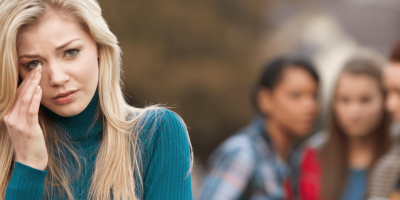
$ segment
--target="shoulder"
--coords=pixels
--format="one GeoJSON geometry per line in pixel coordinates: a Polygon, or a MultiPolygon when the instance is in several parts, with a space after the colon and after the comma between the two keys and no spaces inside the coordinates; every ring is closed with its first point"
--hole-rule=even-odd
{"type": "Polygon", "coordinates": [[[187,128],[184,122],[180,116],[176,113],[172,111],[165,108],[155,107],[151,107],[142,110],[138,117],[134,132],[138,137],[138,146],[144,154],[153,154],[156,152],[163,152],[163,154],[167,154],[168,151],[176,151],[180,153],[178,154],[186,157],[191,155],[191,148],[190,139],[188,133],[187,128]]]}
{"type": "Polygon", "coordinates": [[[323,131],[319,131],[306,140],[299,151],[298,152],[298,162],[294,162],[297,167],[305,168],[307,169],[314,168],[309,166],[316,166],[317,169],[319,165],[318,153],[320,150],[324,145],[328,139],[328,135],[327,132],[323,131]]]}
{"type": "Polygon", "coordinates": [[[253,140],[252,135],[246,132],[246,128],[239,130],[235,135],[228,137],[214,152],[213,152],[208,161],[209,165],[214,165],[222,162],[226,163],[227,162],[236,162],[240,164],[251,164],[255,162],[256,158],[254,150],[254,144],[253,140]]]}
{"type": "Polygon", "coordinates": [[[143,109],[137,110],[135,116],[137,118],[136,123],[136,127],[135,125],[134,130],[139,135],[140,139],[144,140],[152,138],[156,136],[160,137],[161,136],[176,136],[183,137],[188,139],[187,133],[187,129],[185,124],[181,117],[176,113],[172,111],[165,108],[155,107],[151,107],[143,109]]]}
{"type": "Polygon", "coordinates": [[[302,163],[307,162],[309,162],[305,160],[310,160],[310,159],[314,160],[317,159],[317,155],[319,150],[324,146],[328,139],[328,133],[325,131],[320,131],[314,134],[304,141],[302,143],[295,151],[292,156],[291,161],[295,167],[299,167],[302,163]]]}
{"type": "Polygon", "coordinates": [[[223,142],[219,148],[221,151],[228,152],[233,152],[231,151],[240,152],[245,152],[250,153],[253,149],[252,150],[253,143],[250,136],[246,134],[240,133],[242,134],[237,134],[235,135],[230,137],[223,142]]]}
{"type": "Polygon", "coordinates": [[[143,199],[152,199],[166,191],[171,191],[176,194],[183,191],[188,192],[187,195],[191,195],[191,172],[193,164],[193,156],[189,138],[186,126],[180,116],[174,112],[164,108],[154,107],[149,108],[140,109],[135,119],[136,123],[134,131],[138,137],[137,140],[138,155],[137,159],[140,166],[142,183],[143,183],[143,199]]]}
{"type": "Polygon", "coordinates": [[[151,107],[144,109],[139,112],[138,113],[137,117],[140,117],[138,121],[140,125],[144,125],[146,128],[151,125],[158,124],[165,122],[175,122],[184,125],[182,118],[176,113],[172,111],[165,108],[157,107],[151,107]]]}
{"type": "Polygon", "coordinates": [[[328,138],[328,133],[325,131],[319,131],[306,140],[304,146],[313,149],[319,149],[327,142],[328,138]]]}
{"type": "Polygon", "coordinates": [[[300,170],[302,174],[302,177],[307,177],[309,172],[310,173],[315,175],[320,174],[320,163],[318,153],[327,141],[328,139],[328,133],[325,131],[319,131],[310,137],[304,144],[301,150],[301,159],[299,164],[300,170]]]}
{"type": "Polygon", "coordinates": [[[163,144],[164,146],[169,144],[173,145],[178,143],[179,141],[179,145],[187,146],[187,149],[191,149],[190,141],[186,125],[180,116],[176,113],[172,111],[162,107],[156,106],[152,106],[144,108],[137,108],[129,106],[130,107],[126,107],[126,120],[131,123],[130,131],[133,137],[132,140],[137,142],[137,147],[146,152],[154,147],[158,144],[163,144]]]}
{"type": "Polygon", "coordinates": [[[149,107],[151,108],[144,109],[139,113],[136,126],[134,131],[138,137],[137,143],[142,155],[142,159],[145,159],[145,167],[150,164],[147,162],[153,162],[157,160],[180,159],[184,162],[191,162],[192,150],[188,133],[185,123],[179,115],[172,111],[164,108],[154,107],[149,107]]]}
{"type": "Polygon", "coordinates": [[[241,151],[252,152],[254,149],[255,143],[260,139],[262,139],[261,135],[260,126],[257,121],[253,120],[250,124],[241,128],[231,136],[229,137],[222,143],[220,147],[228,151],[243,150],[241,151]]]}

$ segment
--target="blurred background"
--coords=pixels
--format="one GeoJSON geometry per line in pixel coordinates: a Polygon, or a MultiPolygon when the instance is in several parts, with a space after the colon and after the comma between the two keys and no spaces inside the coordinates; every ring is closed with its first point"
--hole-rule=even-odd
{"type": "MultiPolygon", "coordinates": [[[[182,116],[187,124],[196,159],[195,173],[201,173],[202,168],[211,152],[225,139],[241,127],[249,123],[254,113],[250,99],[251,90],[264,63],[275,56],[284,55],[298,55],[310,57],[317,66],[322,79],[321,96],[324,105],[329,98],[330,88],[343,62],[360,48],[367,49],[385,58],[391,46],[400,37],[400,1],[394,0],[256,0],[249,1],[239,0],[199,0],[195,1],[179,0],[157,1],[119,0],[108,1],[99,0],[105,18],[108,22],[111,29],[118,38],[123,51],[123,63],[125,90],[130,105],[141,107],[152,104],[163,103],[182,116]]],[[[194,178],[194,189],[201,178],[200,174],[194,178]]]]}

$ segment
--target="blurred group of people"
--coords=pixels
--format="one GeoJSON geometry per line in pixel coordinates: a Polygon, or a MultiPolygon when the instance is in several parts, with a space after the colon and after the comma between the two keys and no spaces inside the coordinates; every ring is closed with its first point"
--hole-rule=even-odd
{"type": "Polygon", "coordinates": [[[252,122],[222,143],[213,153],[208,160],[206,173],[197,198],[199,200],[237,200],[241,199],[262,200],[290,199],[309,200],[359,200],[364,199],[379,200],[388,199],[392,200],[400,199],[400,141],[394,127],[396,122],[400,122],[400,41],[394,47],[387,61],[382,62],[374,57],[363,54],[353,56],[344,65],[336,80],[327,111],[323,116],[325,123],[322,129],[312,134],[316,119],[320,114],[319,86],[321,81],[312,63],[304,58],[283,57],[275,59],[266,65],[252,94],[252,99],[257,113],[252,122]]]}

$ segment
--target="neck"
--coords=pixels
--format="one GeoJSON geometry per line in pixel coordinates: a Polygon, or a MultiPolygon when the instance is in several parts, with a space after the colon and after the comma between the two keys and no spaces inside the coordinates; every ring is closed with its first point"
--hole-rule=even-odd
{"type": "Polygon", "coordinates": [[[278,123],[271,119],[266,119],[265,125],[268,135],[271,139],[275,149],[280,157],[284,160],[287,160],[288,153],[293,141],[293,138],[290,133],[289,133],[282,128],[278,123]]]}
{"type": "Polygon", "coordinates": [[[372,163],[374,155],[375,145],[374,139],[375,139],[371,134],[370,136],[364,137],[351,137],[348,139],[349,161],[350,168],[363,169],[365,169],[369,167],[372,163]]]}
{"type": "Polygon", "coordinates": [[[90,102],[84,110],[80,113],[74,116],[68,117],[59,116],[55,113],[47,108],[42,106],[43,113],[56,124],[60,128],[65,131],[67,138],[73,141],[82,141],[86,139],[99,134],[102,133],[103,128],[102,119],[98,116],[99,110],[99,99],[97,90],[90,102]]]}

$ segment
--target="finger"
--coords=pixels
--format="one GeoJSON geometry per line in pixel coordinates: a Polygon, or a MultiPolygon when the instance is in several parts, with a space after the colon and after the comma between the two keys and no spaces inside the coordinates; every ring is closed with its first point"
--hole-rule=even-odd
{"type": "MultiPolygon", "coordinates": [[[[24,118],[25,115],[25,118],[27,114],[32,102],[33,97],[38,86],[41,78],[41,73],[36,73],[34,80],[33,79],[28,87],[27,85],[27,88],[25,92],[21,98],[19,102],[20,105],[19,116],[24,118]]],[[[18,105],[17,106],[18,108],[18,105]]]]}
{"type": "Polygon", "coordinates": [[[36,73],[41,73],[42,71],[42,67],[40,63],[39,64],[35,69],[28,73],[27,77],[24,79],[20,85],[20,86],[17,91],[18,93],[23,94],[24,94],[24,93],[29,86],[30,84],[35,78],[36,73]]]}
{"type": "Polygon", "coordinates": [[[13,126],[13,124],[11,122],[15,121],[12,119],[19,116],[15,116],[16,114],[14,113],[17,113],[18,115],[18,113],[14,111],[15,106],[15,102],[16,102],[14,99],[13,105],[10,107],[5,115],[3,120],[4,122],[7,126],[8,129],[10,125],[11,126],[13,126]],[[14,118],[13,117],[14,115],[14,118]]]}
{"type": "Polygon", "coordinates": [[[37,86],[35,93],[32,100],[32,103],[29,109],[29,117],[28,122],[31,124],[38,123],[38,116],[40,105],[41,100],[42,96],[42,90],[40,86],[37,86]]]}
{"type": "Polygon", "coordinates": [[[25,78],[20,85],[17,90],[17,94],[20,96],[24,96],[23,95],[35,79],[36,74],[42,72],[42,67],[40,63],[39,62],[39,66],[30,72],[28,74],[25,78]]]}
{"type": "Polygon", "coordinates": [[[5,116],[9,116],[8,117],[12,114],[11,113],[13,110],[17,101],[18,95],[18,94],[17,92],[11,106],[7,111],[5,116]]]}
{"type": "Polygon", "coordinates": [[[18,115],[19,113],[19,102],[20,102],[22,97],[26,90],[31,84],[32,81],[34,80],[35,76],[37,70],[35,69],[28,73],[28,74],[20,85],[17,90],[16,97],[14,101],[13,107],[12,111],[17,113],[18,115]]]}
{"type": "Polygon", "coordinates": [[[29,77],[28,75],[21,84],[17,91],[16,98],[13,103],[13,105],[11,109],[8,111],[10,112],[7,119],[9,121],[18,120],[22,120],[19,118],[20,110],[20,105],[21,99],[25,90],[30,86],[32,81],[34,80],[35,76],[34,76],[37,69],[33,70],[29,73],[29,77]]]}
{"type": "Polygon", "coordinates": [[[17,94],[21,94],[22,92],[26,90],[26,85],[27,87],[32,80],[33,80],[34,76],[37,71],[36,69],[28,73],[28,75],[24,78],[26,79],[23,79],[21,84],[20,85],[17,90],[17,94]]]}
{"type": "MultiPolygon", "coordinates": [[[[14,110],[16,102],[17,102],[18,94],[17,93],[15,99],[14,99],[12,104],[11,106],[7,111],[4,117],[4,122],[7,122],[8,120],[11,116],[14,110]]],[[[18,112],[19,114],[19,111],[18,112]]]]}

